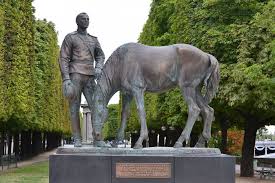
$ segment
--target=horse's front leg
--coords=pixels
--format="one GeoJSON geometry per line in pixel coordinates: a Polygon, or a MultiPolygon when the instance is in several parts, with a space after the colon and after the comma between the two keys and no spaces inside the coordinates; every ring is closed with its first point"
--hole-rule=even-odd
{"type": "Polygon", "coordinates": [[[130,104],[132,100],[132,95],[126,94],[122,94],[122,104],[121,121],[120,128],[119,128],[115,143],[115,145],[116,145],[122,141],[124,140],[126,124],[129,116],[130,114],[130,104]]]}
{"type": "Polygon", "coordinates": [[[140,136],[135,145],[134,148],[138,149],[144,147],[142,146],[143,140],[147,140],[148,142],[148,131],[146,121],[146,115],[144,105],[144,91],[143,89],[139,89],[135,91],[134,92],[134,97],[135,99],[138,112],[141,125],[140,136]]]}

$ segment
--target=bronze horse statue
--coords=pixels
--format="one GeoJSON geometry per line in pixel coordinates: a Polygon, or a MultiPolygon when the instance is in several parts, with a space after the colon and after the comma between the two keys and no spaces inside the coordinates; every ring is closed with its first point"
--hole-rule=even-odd
{"type": "Polygon", "coordinates": [[[127,120],[130,110],[130,103],[133,98],[135,99],[141,125],[140,136],[135,144],[134,148],[142,148],[142,144],[143,140],[148,140],[148,131],[146,123],[146,117],[144,105],[144,92],[163,92],[175,87],[178,85],[188,106],[188,117],[186,125],[174,147],[182,147],[183,141],[188,142],[192,128],[197,118],[201,114],[204,124],[203,131],[196,145],[198,147],[204,146],[205,142],[209,140],[211,136],[211,126],[214,115],[214,110],[208,105],[211,101],[217,91],[220,78],[219,68],[219,64],[216,58],[210,54],[206,53],[195,47],[187,44],[178,44],[158,47],[154,46],[148,46],[137,43],[129,43],[121,46],[116,49],[109,58],[104,66],[101,77],[98,82],[94,96],[93,120],[93,133],[95,140],[95,146],[104,146],[101,133],[103,124],[107,118],[107,105],[110,99],[117,91],[121,91],[122,97],[122,104],[121,123],[117,138],[117,140],[123,140],[127,120]],[[203,85],[205,86],[205,95],[201,92],[203,85]]]}

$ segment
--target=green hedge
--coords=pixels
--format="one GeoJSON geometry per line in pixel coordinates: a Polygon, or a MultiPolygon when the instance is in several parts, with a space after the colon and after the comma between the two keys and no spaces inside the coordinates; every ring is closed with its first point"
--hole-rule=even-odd
{"type": "Polygon", "coordinates": [[[34,10],[32,6],[32,0],[18,1],[3,0],[0,5],[0,130],[16,131],[27,130],[53,132],[69,133],[70,129],[68,113],[68,106],[62,95],[61,84],[61,78],[58,63],[58,56],[59,48],[57,44],[57,34],[54,27],[54,24],[45,20],[35,20],[34,14],[34,10]]]}

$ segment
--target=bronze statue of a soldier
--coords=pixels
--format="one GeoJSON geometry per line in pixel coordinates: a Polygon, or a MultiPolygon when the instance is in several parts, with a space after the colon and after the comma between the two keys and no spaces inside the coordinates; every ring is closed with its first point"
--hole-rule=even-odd
{"type": "Polygon", "coordinates": [[[87,33],[87,29],[89,25],[89,16],[85,13],[80,13],[76,18],[76,23],[78,27],[77,31],[67,34],[61,46],[59,63],[63,81],[63,91],[64,95],[69,101],[71,120],[73,136],[74,136],[74,147],[81,147],[82,145],[81,141],[80,124],[79,114],[81,99],[81,94],[83,93],[91,110],[92,108],[92,99],[93,91],[95,87],[95,79],[99,79],[104,63],[105,57],[97,38],[87,33]],[[95,67],[94,66],[94,61],[96,62],[95,67]]]}

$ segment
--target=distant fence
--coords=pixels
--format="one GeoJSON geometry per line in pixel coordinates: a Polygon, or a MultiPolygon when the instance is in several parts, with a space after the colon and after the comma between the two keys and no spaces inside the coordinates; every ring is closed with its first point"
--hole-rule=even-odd
{"type": "Polygon", "coordinates": [[[0,135],[0,157],[2,156],[14,154],[20,159],[26,159],[43,152],[46,151],[51,150],[61,145],[62,139],[62,135],[57,133],[45,133],[41,132],[23,131],[24,132],[17,133],[1,132],[0,135]]]}
{"type": "MultiPolygon", "coordinates": [[[[158,130],[149,130],[149,147],[158,147],[156,146],[163,147],[173,147],[175,143],[181,134],[182,130],[181,128],[171,127],[167,128],[163,128],[158,130]]],[[[192,133],[191,132],[190,141],[190,145],[191,147],[195,146],[196,143],[198,139],[198,134],[192,133]]],[[[139,137],[139,133],[137,132],[135,133],[131,133],[131,147],[133,147],[137,141],[139,137]]],[[[143,145],[145,147],[146,147],[146,143],[144,140],[143,145]]],[[[183,146],[185,146],[185,142],[184,141],[183,146]]]]}

